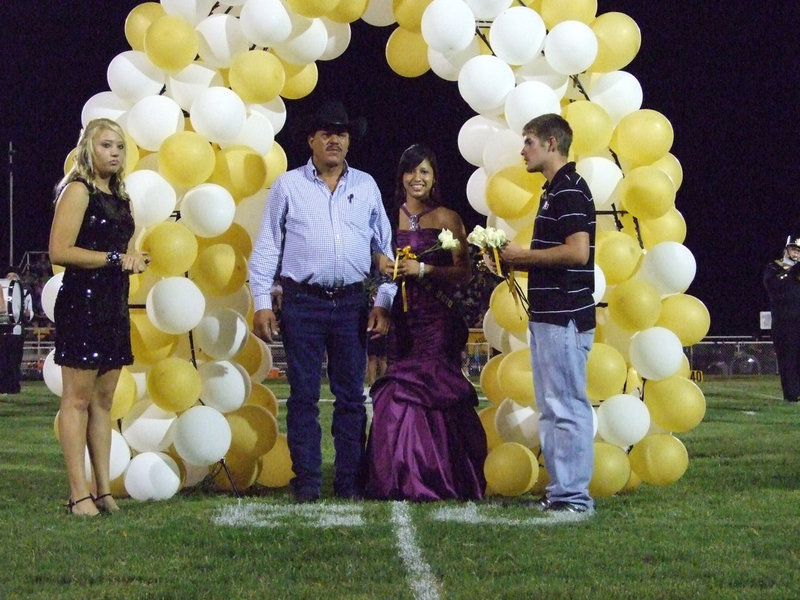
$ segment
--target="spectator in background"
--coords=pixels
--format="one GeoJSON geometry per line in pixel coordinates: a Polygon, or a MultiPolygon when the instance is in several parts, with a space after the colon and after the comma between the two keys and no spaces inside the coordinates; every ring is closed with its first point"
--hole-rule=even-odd
{"type": "Polygon", "coordinates": [[[789,237],[781,256],[767,265],[763,274],[763,282],[769,297],[772,321],[771,328],[771,336],[776,354],[784,401],[796,402],[800,399],[800,238],[793,239],[789,237]]]}

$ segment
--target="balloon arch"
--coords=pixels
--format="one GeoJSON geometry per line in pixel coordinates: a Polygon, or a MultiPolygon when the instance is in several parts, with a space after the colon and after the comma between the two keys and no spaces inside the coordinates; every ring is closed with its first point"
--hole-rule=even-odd
{"type": "MultiPolygon", "coordinates": [[[[153,258],[148,274],[131,277],[132,340],[136,363],[124,369],[114,397],[111,469],[116,493],[142,500],[167,498],[215,473],[214,486],[236,492],[256,484],[283,487],[292,475],[285,435],[278,432],[276,397],[263,382],[273,366],[269,347],[251,333],[252,303],[246,283],[248,259],[272,181],[288,168],[286,154],[274,138],[286,121],[284,100],[305,98],[317,85],[318,62],[340,57],[350,42],[350,23],[360,19],[373,26],[397,25],[385,45],[386,61],[396,74],[410,78],[429,72],[457,84],[461,97],[476,114],[464,123],[458,135],[458,151],[475,169],[466,186],[468,201],[491,227],[524,244],[529,243],[542,180],[519,165],[520,129],[531,117],[550,112],[562,113],[574,130],[572,157],[592,189],[598,211],[596,258],[597,335],[588,363],[588,393],[596,408],[595,471],[590,490],[597,498],[636,488],[642,482],[663,486],[679,479],[688,467],[688,451],[675,435],[698,426],[705,413],[705,397],[692,379],[683,349],[703,339],[711,321],[703,302],[685,293],[695,276],[695,259],[683,243],[687,226],[673,203],[682,179],[681,165],[671,153],[673,126],[660,112],[642,108],[643,90],[635,77],[622,69],[637,55],[642,37],[636,22],[621,12],[597,13],[597,0],[530,0],[512,5],[506,0],[163,0],[136,5],[124,22],[130,49],[112,58],[107,73],[109,89],[90,98],[84,105],[81,122],[104,116],[121,122],[127,135],[126,185],[135,211],[137,243],[153,258]]],[[[491,447],[485,467],[490,493],[512,496],[543,488],[548,477],[538,460],[538,423],[526,335],[527,317],[504,281],[493,291],[483,330],[496,353],[483,368],[479,382],[491,405],[479,412],[491,447]]],[[[44,379],[51,392],[61,395],[61,375],[51,356],[45,361],[44,379]]],[[[60,282],[60,272],[43,289],[43,305],[50,318],[60,282]]]]}

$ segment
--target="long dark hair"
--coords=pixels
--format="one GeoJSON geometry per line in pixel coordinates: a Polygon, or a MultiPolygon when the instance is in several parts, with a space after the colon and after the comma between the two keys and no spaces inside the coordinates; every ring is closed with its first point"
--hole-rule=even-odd
{"type": "Polygon", "coordinates": [[[406,149],[402,154],[399,161],[396,174],[394,197],[394,202],[398,210],[405,200],[406,193],[403,183],[403,178],[404,174],[410,172],[422,162],[427,159],[431,166],[433,172],[434,182],[430,192],[429,203],[430,206],[438,206],[442,203],[438,185],[438,165],[435,153],[426,144],[414,144],[406,149]]]}

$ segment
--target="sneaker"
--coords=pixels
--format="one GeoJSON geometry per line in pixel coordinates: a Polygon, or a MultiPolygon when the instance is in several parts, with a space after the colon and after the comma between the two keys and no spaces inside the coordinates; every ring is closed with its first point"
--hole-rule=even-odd
{"type": "Polygon", "coordinates": [[[594,507],[568,502],[557,501],[549,503],[545,511],[550,518],[561,521],[578,521],[587,519],[593,516],[595,512],[594,507]]]}
{"type": "Polygon", "coordinates": [[[545,512],[549,509],[551,505],[551,501],[544,495],[539,498],[532,503],[527,505],[530,507],[541,512],[545,512]]]}

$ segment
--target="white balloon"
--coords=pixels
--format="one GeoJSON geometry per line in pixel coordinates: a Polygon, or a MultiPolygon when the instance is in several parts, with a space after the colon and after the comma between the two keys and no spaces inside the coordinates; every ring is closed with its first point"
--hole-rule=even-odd
{"type": "Polygon", "coordinates": [[[601,302],[605,294],[607,285],[605,276],[600,266],[595,262],[594,269],[594,286],[593,299],[595,304],[601,302]]]}
{"type": "Polygon", "coordinates": [[[597,432],[602,439],[609,443],[622,447],[626,447],[634,444],[641,440],[647,433],[650,426],[650,416],[647,407],[639,397],[627,394],[617,394],[603,401],[597,409],[598,428],[597,432]]]}
{"type": "Polygon", "coordinates": [[[197,24],[196,29],[199,35],[198,53],[202,61],[215,68],[229,68],[235,55],[249,50],[250,43],[242,31],[239,19],[231,15],[221,14],[212,14],[197,24]]]}
{"type": "Polygon", "coordinates": [[[634,277],[646,281],[652,285],[663,295],[672,295],[685,292],[693,281],[696,273],[696,261],[691,251],[685,245],[672,241],[666,241],[657,244],[645,253],[640,266],[634,277]]]}
{"type": "Polygon", "coordinates": [[[592,65],[597,55],[598,45],[596,36],[592,29],[582,21],[567,20],[559,23],[552,28],[545,38],[544,51],[546,59],[556,72],[568,75],[580,73],[592,65]]]}
{"type": "Polygon", "coordinates": [[[485,310],[482,326],[485,338],[492,348],[506,354],[511,351],[508,332],[499,325],[492,315],[490,310],[485,310]]]}
{"type": "Polygon", "coordinates": [[[212,407],[223,413],[231,412],[241,407],[250,395],[251,389],[251,382],[249,374],[243,367],[234,361],[226,360],[218,360],[202,364],[198,369],[202,382],[202,388],[201,399],[206,406],[212,407]]]}
{"type": "Polygon", "coordinates": [[[617,123],[625,116],[641,108],[643,100],[643,93],[641,85],[636,77],[624,71],[614,71],[600,75],[594,80],[588,92],[592,101],[604,108],[611,118],[613,123],[617,123]]]}
{"type": "Polygon", "coordinates": [[[630,361],[641,377],[646,379],[659,380],[669,377],[675,374],[681,366],[683,361],[683,350],[680,340],[675,333],[665,327],[653,327],[637,332],[631,337],[629,349],[630,361]]]}
{"type": "Polygon", "coordinates": [[[444,54],[434,49],[429,46],[427,53],[429,63],[432,71],[441,78],[448,81],[457,81],[459,72],[465,63],[470,59],[480,54],[480,44],[477,37],[474,37],[466,48],[457,52],[444,54]]]}
{"type": "Polygon", "coordinates": [[[63,280],[64,272],[62,271],[52,276],[44,285],[41,294],[41,302],[44,313],[51,321],[55,322],[55,315],[54,310],[57,296],[63,280]]]}
{"type": "Polygon", "coordinates": [[[514,442],[519,443],[529,448],[540,446],[539,429],[539,414],[532,407],[520,405],[510,398],[505,398],[495,411],[495,428],[501,439],[505,442],[514,442]]]}
{"type": "Polygon", "coordinates": [[[612,194],[623,176],[621,169],[610,159],[603,157],[585,157],[576,162],[576,170],[586,180],[594,200],[596,210],[605,210],[610,208],[610,202],[612,194]]]}
{"type": "Polygon", "coordinates": [[[231,294],[224,296],[213,296],[209,295],[206,300],[206,310],[205,314],[207,315],[216,310],[225,308],[234,310],[241,316],[246,319],[253,306],[253,300],[247,285],[243,285],[240,289],[231,294]]]}
{"type": "Polygon", "coordinates": [[[473,165],[479,167],[483,165],[483,151],[488,137],[497,132],[507,128],[505,123],[500,118],[481,115],[476,115],[467,120],[462,126],[459,131],[457,141],[459,150],[463,158],[473,165]]]}
{"type": "Polygon", "coordinates": [[[266,115],[260,112],[255,111],[251,111],[246,118],[245,123],[240,132],[236,137],[228,142],[221,142],[220,147],[225,148],[233,146],[247,146],[251,148],[259,154],[266,155],[270,150],[274,142],[275,133],[272,123],[266,115]]]}
{"type": "Polygon", "coordinates": [[[266,117],[272,125],[274,134],[278,134],[283,128],[285,124],[287,111],[283,100],[279,95],[276,98],[266,103],[258,104],[249,104],[247,108],[249,113],[251,114],[256,112],[266,117]]]}
{"type": "Polygon", "coordinates": [[[215,86],[202,91],[197,95],[191,107],[190,114],[190,120],[195,131],[212,142],[226,142],[234,139],[241,133],[246,121],[246,108],[244,103],[236,93],[228,88],[215,86]]]}
{"type": "Polygon", "coordinates": [[[487,174],[485,169],[481,167],[471,173],[466,186],[466,193],[469,204],[477,213],[487,216],[491,213],[488,206],[486,196],[487,178],[487,174]]]}
{"type": "Polygon", "coordinates": [[[370,25],[377,27],[384,27],[396,23],[393,10],[393,0],[370,0],[367,5],[366,9],[361,19],[370,25]]]}
{"type": "Polygon", "coordinates": [[[481,55],[468,60],[461,69],[458,79],[458,88],[463,99],[478,113],[489,113],[499,114],[507,96],[513,90],[515,83],[514,75],[509,65],[496,57],[488,55],[481,55]]]}
{"type": "Polygon", "coordinates": [[[180,17],[190,22],[191,24],[196,25],[208,16],[216,0],[161,0],[161,4],[165,12],[170,15],[180,17]]]}
{"type": "Polygon", "coordinates": [[[126,130],[139,147],[152,151],[158,150],[164,140],[171,135],[184,130],[185,123],[181,107],[172,99],[163,95],[155,95],[142,98],[129,110],[126,120],[126,130]]]}
{"type": "Polygon", "coordinates": [[[523,127],[532,119],[541,115],[550,113],[561,114],[560,100],[551,87],[539,81],[526,81],[516,86],[506,97],[504,114],[509,127],[518,137],[518,154],[521,147],[521,142],[519,138],[522,134],[523,127]]]}
{"type": "Polygon", "coordinates": [[[513,0],[464,0],[474,14],[477,19],[488,20],[493,19],[505,9],[511,5],[513,0]]]}
{"type": "Polygon", "coordinates": [[[240,23],[243,34],[249,41],[258,46],[269,47],[282,42],[288,38],[292,30],[292,26],[289,12],[280,0],[249,0],[244,4],[240,17],[240,23]]]}
{"type": "Polygon", "coordinates": [[[133,104],[110,91],[106,91],[95,94],[87,100],[82,109],[81,116],[81,121],[83,128],[92,120],[99,118],[107,118],[119,123],[125,114],[133,104]]]}
{"type": "Polygon", "coordinates": [[[521,128],[519,132],[512,131],[509,127],[495,132],[489,135],[484,148],[482,161],[488,177],[507,167],[522,165],[522,159],[520,153],[522,146],[521,128]]]}
{"type": "Polygon", "coordinates": [[[143,228],[149,227],[165,220],[170,217],[175,208],[177,201],[177,196],[174,189],[165,178],[155,171],[147,169],[135,171],[125,178],[125,186],[131,200],[132,212],[137,226],[143,228]]]}
{"type": "Polygon", "coordinates": [[[224,360],[232,358],[243,349],[249,338],[249,328],[246,320],[235,309],[221,308],[206,314],[194,330],[195,339],[200,350],[206,354],[217,360],[224,360]]]}
{"type": "Polygon", "coordinates": [[[327,32],[328,38],[326,47],[319,59],[324,61],[336,59],[343,54],[348,47],[351,40],[351,28],[349,23],[339,23],[322,16],[321,20],[325,27],[327,32]]]}
{"type": "Polygon", "coordinates": [[[208,466],[222,459],[229,449],[232,437],[230,427],[225,417],[217,410],[208,406],[194,406],[180,415],[176,421],[174,435],[174,443],[177,452],[183,460],[189,464],[199,466],[208,466]]]}
{"type": "Polygon", "coordinates": [[[466,49],[474,39],[476,24],[474,15],[468,6],[461,0],[433,0],[424,10],[421,21],[421,34],[429,47],[444,54],[451,54],[466,49]]]}
{"type": "Polygon", "coordinates": [[[545,84],[553,90],[558,98],[563,98],[569,87],[570,76],[555,72],[543,55],[539,54],[531,61],[518,67],[514,70],[516,82],[519,84],[528,81],[537,81],[545,84]]]}
{"type": "Polygon", "coordinates": [[[180,334],[187,333],[199,323],[203,316],[205,308],[205,299],[198,287],[190,280],[184,277],[170,277],[157,282],[148,293],[146,301],[146,312],[153,325],[159,330],[172,334],[180,334]]]}
{"type": "MultiPolygon", "coordinates": [[[[122,435],[117,430],[112,428],[111,433],[110,459],[109,462],[109,479],[112,481],[123,474],[130,463],[131,457],[131,451],[129,446],[122,435]]],[[[90,455],[87,447],[85,453],[85,466],[86,478],[88,482],[93,482],[93,470],[91,464],[90,455]]]]}
{"type": "Polygon", "coordinates": [[[234,222],[242,226],[248,233],[253,244],[257,238],[261,225],[265,207],[269,194],[262,191],[254,195],[243,199],[239,201],[236,207],[236,213],[234,218],[234,222]]]}
{"type": "Polygon", "coordinates": [[[542,49],[547,32],[544,22],[539,14],[534,10],[525,6],[516,6],[503,10],[494,20],[489,31],[490,45],[495,55],[511,65],[523,65],[535,59],[542,49]]]}
{"type": "Polygon", "coordinates": [[[213,86],[224,86],[224,81],[221,74],[217,70],[194,61],[178,72],[169,74],[166,79],[166,86],[167,94],[178,103],[182,110],[189,111],[194,100],[200,92],[213,86]]]}
{"type": "Polygon", "coordinates": [[[183,197],[181,204],[181,222],[194,234],[201,237],[215,237],[227,231],[233,222],[236,209],[235,200],[227,189],[219,185],[211,183],[205,183],[190,189],[183,197]]]}
{"type": "Polygon", "coordinates": [[[131,50],[120,53],[111,60],[107,69],[107,79],[111,91],[121,98],[131,102],[135,102],[147,96],[159,94],[165,83],[166,78],[164,72],[152,63],[143,51],[131,50]]]}
{"type": "Polygon", "coordinates": [[[164,500],[172,497],[180,488],[180,471],[177,464],[171,456],[161,452],[144,452],[136,456],[131,460],[125,473],[124,482],[126,490],[130,497],[140,501],[153,500],[164,500]]]}
{"type": "Polygon", "coordinates": [[[55,353],[54,347],[48,354],[45,359],[42,370],[43,378],[47,388],[55,395],[60,397],[63,393],[63,384],[61,367],[55,363],[54,359],[55,353]]]}
{"type": "Polygon", "coordinates": [[[251,382],[259,383],[266,379],[273,366],[273,358],[270,346],[265,342],[259,338],[255,338],[261,351],[261,360],[258,367],[254,373],[250,376],[251,382]]]}
{"type": "Polygon", "coordinates": [[[131,448],[139,452],[166,450],[172,442],[170,428],[176,417],[176,413],[166,411],[159,407],[147,398],[134,404],[122,420],[121,433],[131,448]]]}
{"type": "Polygon", "coordinates": [[[292,32],[288,38],[282,42],[273,45],[272,50],[284,61],[297,65],[304,65],[314,62],[320,58],[326,50],[328,42],[328,32],[322,20],[318,18],[310,19],[306,17],[292,13],[290,16],[292,24],[292,32]]]}

